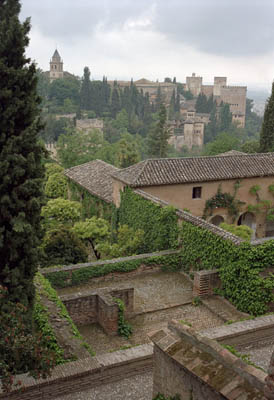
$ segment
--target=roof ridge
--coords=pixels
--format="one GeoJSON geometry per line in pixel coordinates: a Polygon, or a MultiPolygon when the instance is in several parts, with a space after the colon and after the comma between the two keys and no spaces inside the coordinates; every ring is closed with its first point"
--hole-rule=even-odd
{"type": "MultiPolygon", "coordinates": [[[[143,172],[146,166],[148,161],[150,160],[147,159],[142,161],[141,160],[140,164],[143,163],[143,165],[140,171],[135,178],[133,182],[134,183],[137,181],[143,172]]],[[[135,164],[136,165],[139,163],[135,164]]]]}

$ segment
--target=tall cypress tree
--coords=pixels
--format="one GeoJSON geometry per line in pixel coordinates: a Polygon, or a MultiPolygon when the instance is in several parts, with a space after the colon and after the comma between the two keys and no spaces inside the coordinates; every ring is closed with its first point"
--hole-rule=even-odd
{"type": "Polygon", "coordinates": [[[23,303],[28,309],[28,321],[30,322],[34,297],[34,291],[33,278],[38,266],[38,242],[40,235],[40,209],[41,205],[43,169],[41,163],[43,149],[37,141],[37,134],[41,128],[39,104],[40,100],[36,93],[37,80],[35,65],[25,56],[25,49],[29,42],[28,35],[30,28],[30,23],[28,19],[22,24],[19,20],[20,4],[18,0],[0,0],[0,142],[0,283],[8,289],[8,301],[23,303]]]}
{"type": "Polygon", "coordinates": [[[168,144],[168,140],[171,135],[171,133],[167,125],[167,114],[165,106],[162,103],[160,106],[159,119],[155,127],[151,131],[148,136],[148,154],[152,157],[156,157],[163,158],[167,157],[168,144]]]}
{"type": "Polygon", "coordinates": [[[274,81],[272,84],[272,92],[266,104],[263,122],[260,134],[260,152],[267,152],[274,151],[274,81]]]}
{"type": "Polygon", "coordinates": [[[86,110],[90,110],[91,108],[91,89],[90,72],[89,68],[86,66],[84,69],[84,76],[83,76],[81,88],[80,93],[80,105],[82,109],[86,110]]]}

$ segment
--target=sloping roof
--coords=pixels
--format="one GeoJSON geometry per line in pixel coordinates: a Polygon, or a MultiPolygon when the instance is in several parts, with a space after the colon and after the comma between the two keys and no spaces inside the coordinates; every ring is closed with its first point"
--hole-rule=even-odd
{"type": "Polygon", "coordinates": [[[56,49],[52,57],[53,59],[57,59],[61,60],[61,58],[57,49],[56,49]]]}
{"type": "Polygon", "coordinates": [[[120,171],[117,168],[100,160],[95,160],[90,162],[70,168],[70,169],[65,170],[65,175],[73,181],[81,186],[94,195],[109,203],[113,202],[112,201],[112,180],[111,175],[115,172],[120,171]]]}
{"type": "Polygon", "coordinates": [[[274,176],[274,153],[263,153],[259,154],[251,154],[203,157],[181,158],[153,159],[149,159],[124,169],[118,171],[113,174],[113,177],[123,182],[132,187],[138,187],[175,184],[184,183],[214,181],[218,180],[237,179],[252,177],[274,176]]]}
{"type": "Polygon", "coordinates": [[[150,81],[144,78],[142,78],[134,82],[135,86],[137,84],[154,84],[155,82],[150,81]]]}

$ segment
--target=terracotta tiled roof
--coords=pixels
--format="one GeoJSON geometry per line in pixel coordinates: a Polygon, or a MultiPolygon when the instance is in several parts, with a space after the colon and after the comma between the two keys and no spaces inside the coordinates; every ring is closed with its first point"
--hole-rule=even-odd
{"type": "Polygon", "coordinates": [[[228,152],[218,154],[218,156],[226,156],[241,155],[247,155],[247,153],[242,152],[235,150],[229,150],[231,151],[226,151],[228,152]]]}
{"type": "Polygon", "coordinates": [[[274,153],[263,153],[259,154],[251,154],[203,157],[184,158],[150,159],[141,162],[125,169],[115,172],[112,176],[132,187],[140,187],[158,185],[164,185],[184,183],[213,181],[220,180],[248,178],[253,177],[274,176],[274,153]]]}
{"type": "Polygon", "coordinates": [[[112,201],[112,180],[111,175],[115,172],[120,171],[117,168],[100,160],[95,160],[90,162],[70,168],[70,169],[65,170],[65,175],[72,180],[84,188],[92,194],[100,198],[109,203],[113,202],[112,201]]]}

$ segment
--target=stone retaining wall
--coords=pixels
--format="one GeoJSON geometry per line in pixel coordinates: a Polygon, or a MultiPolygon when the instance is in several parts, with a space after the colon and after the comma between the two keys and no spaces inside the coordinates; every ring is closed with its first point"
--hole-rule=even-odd
{"type": "Polygon", "coordinates": [[[254,319],[237,322],[227,325],[209,329],[200,332],[201,335],[207,337],[207,338],[216,340],[220,343],[228,345],[237,346],[248,345],[255,344],[261,341],[272,339],[273,341],[274,333],[274,315],[269,315],[267,316],[258,317],[254,319]]]}
{"type": "Polygon", "coordinates": [[[194,276],[193,295],[196,296],[202,297],[203,296],[213,295],[214,293],[214,288],[218,288],[221,287],[221,281],[219,277],[219,272],[216,270],[203,270],[199,271],[195,271],[194,276]]]}
{"type": "Polygon", "coordinates": [[[117,334],[118,328],[118,316],[119,310],[114,298],[119,298],[124,302],[126,309],[125,316],[129,315],[133,312],[134,304],[134,288],[129,288],[117,289],[113,290],[111,289],[99,289],[96,291],[71,294],[60,296],[69,313],[74,322],[78,325],[85,325],[91,323],[99,323],[107,334],[117,334]]]}
{"type": "Polygon", "coordinates": [[[46,400],[92,388],[101,385],[121,380],[122,379],[149,371],[153,368],[153,347],[150,343],[145,345],[139,346],[127,350],[123,350],[94,357],[89,359],[85,359],[58,366],[54,369],[50,378],[36,380],[27,376],[26,374],[16,376],[17,380],[21,380],[24,386],[24,391],[22,392],[15,390],[8,394],[4,394],[0,388],[0,400],[46,400]]]}
{"type": "Polygon", "coordinates": [[[263,392],[264,392],[266,374],[262,371],[252,366],[245,363],[215,341],[196,333],[193,329],[176,321],[172,321],[167,328],[150,334],[149,336],[154,343],[154,381],[153,394],[162,393],[167,397],[179,394],[182,399],[205,400],[233,400],[240,400],[245,399],[254,400],[265,399],[263,392]]]}

